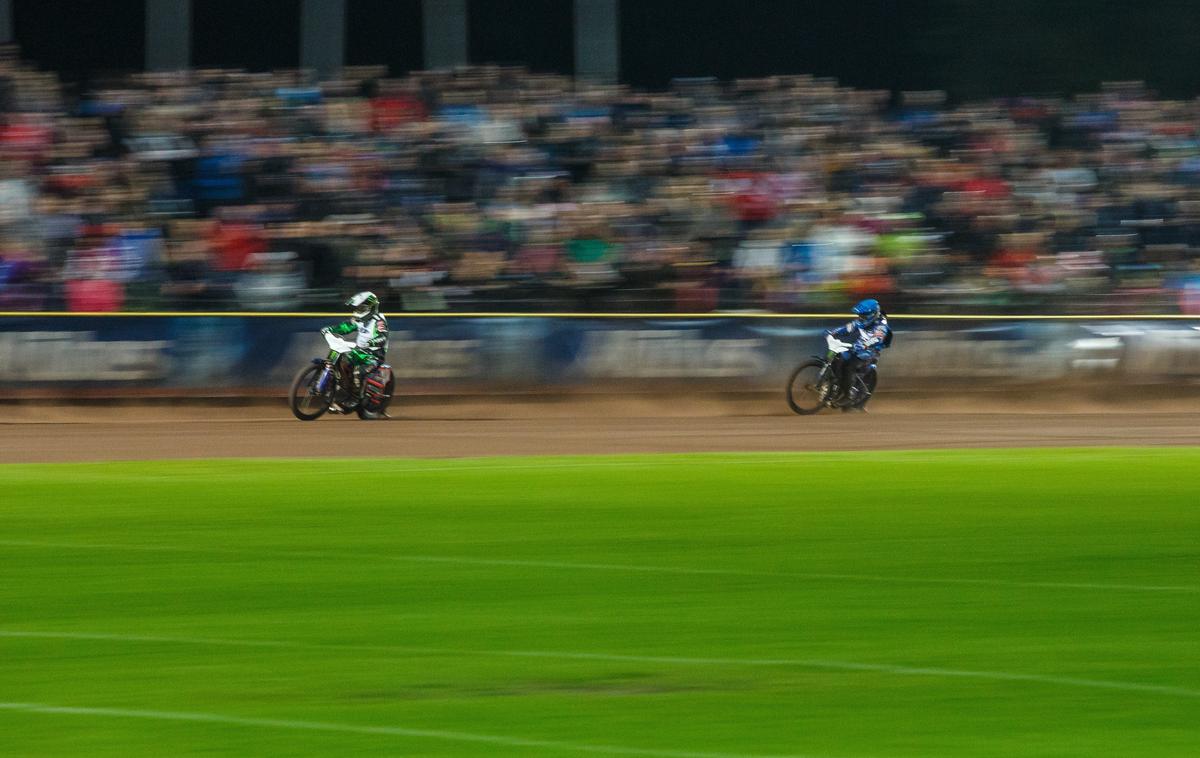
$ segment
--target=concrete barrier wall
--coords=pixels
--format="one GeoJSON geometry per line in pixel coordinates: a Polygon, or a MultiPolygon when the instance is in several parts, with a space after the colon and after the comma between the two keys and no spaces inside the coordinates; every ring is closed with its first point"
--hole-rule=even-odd
{"type": "MultiPolygon", "coordinates": [[[[751,391],[781,387],[792,366],[823,349],[822,331],[840,323],[837,317],[724,316],[423,315],[392,317],[390,359],[403,391],[452,394],[463,392],[673,388],[690,385],[708,390],[751,391]]],[[[118,315],[0,315],[0,395],[14,397],[28,393],[153,394],[277,394],[285,391],[294,373],[325,350],[318,329],[338,319],[331,315],[170,314],[118,315]]],[[[884,387],[908,389],[944,384],[1009,387],[1072,382],[1184,385],[1200,381],[1200,319],[1104,319],[891,317],[897,338],[880,363],[884,387]]]]}

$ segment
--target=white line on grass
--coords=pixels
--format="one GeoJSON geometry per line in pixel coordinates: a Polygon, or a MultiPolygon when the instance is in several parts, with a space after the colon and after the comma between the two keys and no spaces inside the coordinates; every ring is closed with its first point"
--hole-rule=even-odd
{"type": "MultiPolygon", "coordinates": [[[[601,454],[578,460],[558,460],[561,456],[477,456],[457,458],[416,458],[411,460],[429,462],[413,466],[389,466],[383,473],[400,473],[411,474],[469,472],[495,472],[567,469],[646,468],[712,466],[753,466],[803,463],[863,451],[856,449],[777,451],[770,452],[707,450],[690,452],[646,453],[627,459],[620,454],[601,454]],[[513,463],[526,458],[541,458],[535,463],[513,463]]],[[[153,462],[201,465],[234,461],[240,464],[274,464],[286,462],[337,464],[340,459],[304,458],[239,457],[235,459],[209,458],[165,459],[153,462]]],[[[1021,451],[1040,448],[989,448],[950,449],[950,451],[989,452],[989,463],[1029,462],[1030,457],[1021,451]]],[[[141,460],[81,461],[71,464],[97,468],[81,471],[94,478],[124,478],[127,474],[107,472],[103,467],[113,464],[137,463],[141,460]]],[[[874,451],[903,456],[919,456],[929,453],[946,453],[946,448],[894,448],[874,451]]],[[[157,479],[175,481],[187,476],[189,472],[173,471],[162,476],[139,472],[139,480],[157,479]]],[[[330,475],[325,470],[301,470],[288,473],[289,478],[326,478],[330,475]]],[[[1142,449],[1132,451],[1121,448],[1123,457],[1135,457],[1151,451],[1142,449]]],[[[1086,446],[1103,451],[1108,456],[1116,455],[1112,448],[1101,446],[1086,446]]],[[[221,472],[226,479],[244,476],[235,470],[221,472]]],[[[21,463],[14,466],[57,466],[53,463],[21,463]]],[[[1044,449],[1059,452],[1064,448],[1052,446],[1044,449]]]]}
{"type": "Polygon", "coordinates": [[[348,554],[320,551],[290,551],[161,545],[138,545],[103,543],[79,543],[13,540],[0,540],[0,546],[16,547],[147,552],[188,553],[203,555],[223,555],[271,559],[366,560],[496,567],[517,567],[568,570],[587,570],[680,575],[703,575],[871,582],[882,583],[982,586],[1078,590],[1149,592],[1162,593],[1200,593],[1200,586],[1182,585],[1148,585],[1124,583],[1042,582],[997,579],[810,572],[777,572],[716,568],[709,568],[510,559],[490,559],[461,556],[442,556],[365,553],[348,554]]]}
{"type": "MultiPolygon", "coordinates": [[[[266,728],[422,738],[447,741],[489,744],[510,747],[563,750],[586,753],[643,756],[666,758],[772,758],[771,756],[625,747],[617,745],[596,745],[553,740],[532,739],[456,731],[384,726],[373,726],[302,720],[244,717],[210,713],[166,711],[121,708],[60,706],[34,703],[0,702],[0,710],[56,715],[61,714],[70,715],[221,724],[266,728]]],[[[776,758],[806,758],[798,755],[773,757],[776,758]]]]}
{"type": "MultiPolygon", "coordinates": [[[[716,450],[693,453],[682,452],[643,454],[633,458],[622,458],[621,454],[597,455],[578,460],[558,460],[553,456],[519,456],[515,460],[532,457],[544,459],[534,463],[513,463],[514,458],[505,456],[478,456],[474,457],[411,459],[419,463],[414,466],[388,466],[382,473],[410,473],[497,472],[557,469],[645,468],[711,466],[717,458],[721,466],[748,466],[796,463],[842,454],[847,451],[801,451],[780,453],[772,456],[754,452],[733,452],[716,450]]],[[[234,460],[240,464],[277,464],[281,462],[322,463],[338,463],[340,459],[298,459],[259,457],[241,457],[234,459],[210,458],[164,459],[156,462],[203,465],[234,460]]],[[[104,467],[110,464],[124,464],[140,462],[132,460],[98,461],[79,461],[72,465],[96,466],[79,471],[95,478],[126,477],[124,473],[106,471],[104,467]]],[[[289,478],[328,477],[328,471],[301,470],[288,473],[289,478]]],[[[190,472],[173,471],[158,478],[176,481],[190,472]]],[[[52,463],[22,463],[17,466],[56,466],[52,463]]],[[[235,470],[221,474],[228,478],[236,478],[240,474],[235,470]]],[[[903,449],[885,452],[905,453],[915,452],[903,449]]],[[[139,481],[147,475],[141,473],[139,481]]]]}
{"type": "Polygon", "coordinates": [[[1013,672],[930,667],[820,659],[661,656],[566,651],[461,649],[418,646],[370,645],[335,643],[309,643],[290,641],[113,634],[109,633],[0,630],[0,638],[58,639],[284,649],[420,654],[462,657],[500,657],[638,663],[690,666],[796,667],[827,670],[884,673],[905,676],[918,676],[1022,682],[1146,693],[1200,699],[1200,689],[1132,682],[1013,672]]]}

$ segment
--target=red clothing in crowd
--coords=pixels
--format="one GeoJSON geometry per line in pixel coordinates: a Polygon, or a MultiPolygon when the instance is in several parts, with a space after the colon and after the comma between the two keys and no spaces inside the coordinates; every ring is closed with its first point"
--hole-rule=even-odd
{"type": "Polygon", "coordinates": [[[256,225],[239,223],[221,223],[215,228],[211,242],[216,253],[215,268],[226,271],[240,271],[246,269],[248,259],[254,254],[267,252],[268,246],[260,228],[256,225]]]}
{"type": "Polygon", "coordinates": [[[53,136],[52,130],[45,126],[29,122],[17,120],[0,127],[0,147],[6,154],[33,157],[40,155],[50,146],[53,136]]]}
{"type": "Polygon", "coordinates": [[[401,95],[395,96],[378,97],[371,100],[371,122],[372,130],[376,132],[383,132],[403,124],[423,120],[426,114],[424,105],[414,97],[401,95]]]}
{"type": "Polygon", "coordinates": [[[962,182],[959,187],[960,192],[979,193],[988,198],[1005,198],[1012,192],[1007,182],[996,178],[978,177],[962,182]]]}
{"type": "Polygon", "coordinates": [[[122,309],[124,302],[124,287],[120,282],[104,279],[78,279],[65,282],[65,291],[68,310],[75,312],[116,312],[122,309]]]}
{"type": "Polygon", "coordinates": [[[730,172],[723,177],[722,185],[733,190],[730,200],[735,216],[741,221],[765,221],[773,219],[778,213],[778,204],[769,175],[757,172],[730,172]]]}

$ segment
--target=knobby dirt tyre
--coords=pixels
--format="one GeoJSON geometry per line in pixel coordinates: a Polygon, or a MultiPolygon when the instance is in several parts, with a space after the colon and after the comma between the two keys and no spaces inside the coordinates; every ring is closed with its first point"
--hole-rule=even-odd
{"type": "Polygon", "coordinates": [[[814,358],[799,364],[789,377],[786,389],[786,399],[791,410],[798,415],[811,415],[826,407],[825,399],[828,392],[828,384],[831,380],[825,362],[814,358]]]}
{"type": "Polygon", "coordinates": [[[295,417],[303,421],[309,421],[317,419],[328,411],[332,399],[331,393],[315,394],[314,384],[324,369],[323,365],[313,364],[304,368],[297,374],[289,392],[289,405],[295,417]],[[310,405],[313,400],[317,401],[310,405]]]}
{"type": "Polygon", "coordinates": [[[361,401],[356,410],[359,419],[368,421],[373,420],[381,420],[388,419],[387,410],[393,400],[395,383],[394,377],[385,385],[383,400],[373,409],[367,409],[365,406],[365,399],[361,401]]]}

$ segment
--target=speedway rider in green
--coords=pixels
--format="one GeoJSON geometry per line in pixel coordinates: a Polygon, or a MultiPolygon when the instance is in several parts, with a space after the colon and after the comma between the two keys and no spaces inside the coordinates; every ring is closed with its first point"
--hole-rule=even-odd
{"type": "Polygon", "coordinates": [[[356,334],[356,347],[346,355],[354,369],[353,379],[357,398],[361,401],[362,387],[362,378],[385,360],[388,343],[388,327],[386,318],[379,310],[379,299],[373,292],[365,291],[356,294],[347,301],[346,305],[352,308],[352,318],[348,321],[322,329],[322,333],[331,333],[341,336],[356,334]]]}

